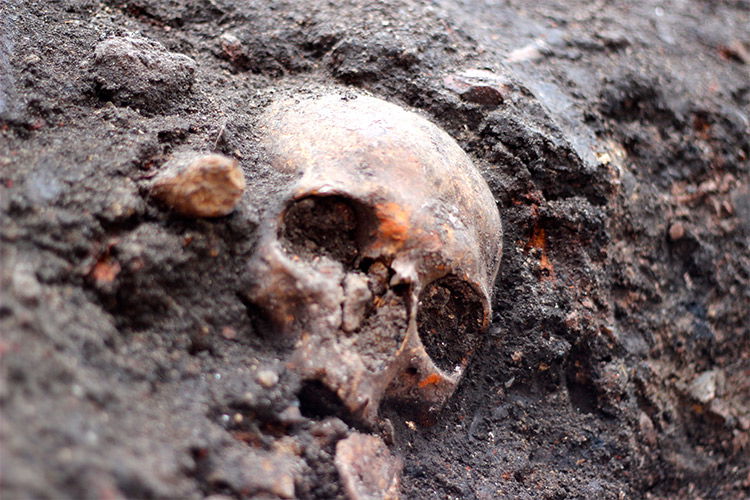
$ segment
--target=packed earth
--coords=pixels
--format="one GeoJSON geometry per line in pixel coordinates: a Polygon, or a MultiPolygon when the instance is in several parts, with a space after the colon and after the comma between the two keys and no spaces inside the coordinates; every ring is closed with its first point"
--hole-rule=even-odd
{"type": "MultiPolygon", "coordinates": [[[[263,1],[259,0],[0,0],[0,497],[4,499],[432,499],[703,498],[750,498],[750,2],[746,0],[538,0],[263,1]],[[272,211],[296,180],[277,167],[275,147],[316,147],[327,154],[306,159],[330,161],[324,137],[351,126],[349,115],[321,123],[297,141],[294,120],[278,124],[268,110],[287,101],[304,111],[332,95],[348,105],[376,98],[404,110],[422,132],[429,121],[447,133],[430,146],[451,153],[454,140],[489,187],[489,204],[458,196],[456,211],[435,218],[477,225],[480,279],[454,272],[427,284],[416,302],[393,261],[365,255],[359,223],[371,216],[398,242],[412,237],[395,222],[413,221],[382,201],[375,212],[340,195],[304,199],[289,207],[276,233],[268,229],[272,211]],[[320,342],[314,356],[299,348],[316,335],[329,335],[323,315],[298,316],[300,304],[325,305],[276,291],[316,286],[310,274],[282,283],[270,280],[268,259],[259,259],[270,233],[284,254],[315,262],[320,273],[349,268],[333,288],[343,293],[342,334],[320,342]],[[423,409],[413,386],[377,386],[387,339],[396,347],[416,327],[427,356],[418,365],[390,364],[425,387],[442,387],[423,409]],[[377,355],[357,383],[376,394],[362,403],[346,391],[352,372],[324,347],[350,340],[377,355]],[[503,237],[499,271],[485,298],[482,280],[493,276],[492,236],[503,237]],[[483,231],[497,209],[497,233],[483,231]],[[325,369],[304,364],[319,357],[325,369]]],[[[458,182],[458,167],[403,178],[442,186],[458,182]]],[[[438,254],[455,235],[446,229],[446,238],[429,240],[438,254]]],[[[414,206],[450,205],[441,193],[414,206]]]]}

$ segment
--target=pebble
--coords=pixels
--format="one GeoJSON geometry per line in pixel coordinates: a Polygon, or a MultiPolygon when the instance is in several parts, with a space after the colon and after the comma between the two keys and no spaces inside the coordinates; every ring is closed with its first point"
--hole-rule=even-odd
{"type": "Polygon", "coordinates": [[[708,403],[716,397],[718,388],[723,384],[724,374],[719,370],[711,370],[702,373],[695,378],[690,384],[688,388],[689,395],[702,404],[708,403]]]}
{"type": "Polygon", "coordinates": [[[228,340],[232,340],[236,338],[237,334],[236,330],[231,327],[227,326],[223,328],[222,327],[222,332],[221,332],[223,337],[228,340]]]}
{"type": "Polygon", "coordinates": [[[510,91],[510,85],[507,79],[490,71],[478,69],[471,69],[445,77],[443,82],[445,87],[459,95],[462,100],[486,106],[491,106],[495,107],[503,103],[505,97],[510,91]]]}
{"type": "Polygon", "coordinates": [[[260,385],[267,389],[273,387],[278,382],[279,378],[277,374],[273,371],[269,370],[261,370],[256,374],[256,379],[260,385]]]}
{"type": "Polygon", "coordinates": [[[165,164],[159,174],[155,177],[151,190],[152,195],[179,214],[192,217],[218,217],[227,215],[233,211],[243,194],[246,185],[244,175],[235,159],[216,154],[204,154],[189,152],[177,154],[165,164]]]}
{"type": "Polygon", "coordinates": [[[672,241],[676,241],[684,237],[685,231],[683,224],[680,222],[675,222],[670,226],[669,231],[669,236],[672,241]]]}
{"type": "Polygon", "coordinates": [[[178,96],[188,93],[194,81],[197,66],[194,60],[185,55],[167,51],[165,47],[156,41],[132,34],[131,35],[111,37],[99,43],[94,49],[93,77],[99,96],[105,100],[110,100],[119,105],[140,107],[149,111],[163,109],[178,96]]]}

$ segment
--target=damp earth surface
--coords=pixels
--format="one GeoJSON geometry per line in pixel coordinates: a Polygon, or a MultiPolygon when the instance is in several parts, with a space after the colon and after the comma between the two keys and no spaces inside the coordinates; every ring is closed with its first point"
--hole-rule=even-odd
{"type": "MultiPolygon", "coordinates": [[[[308,2],[212,0],[62,0],[54,3],[12,0],[0,4],[0,492],[3,498],[341,498],[399,493],[404,498],[747,498],[750,494],[750,5],[746,0],[482,2],[473,0],[308,2]],[[259,248],[267,198],[279,196],[294,177],[268,166],[261,127],[264,114],[276,101],[302,101],[334,92],[373,96],[419,114],[453,137],[487,182],[503,225],[502,262],[494,285],[486,330],[476,290],[451,275],[424,289],[419,325],[438,336],[427,352],[447,369],[463,361],[468,347],[440,333],[451,329],[471,344],[471,357],[453,397],[431,419],[421,420],[388,400],[371,426],[356,418],[331,388],[288,367],[295,347],[247,291],[254,285],[247,266],[259,248]],[[190,152],[216,153],[237,161],[247,187],[231,215],[207,218],[180,215],[154,196],[150,186],[168,162],[190,152]],[[373,467],[364,467],[357,456],[373,457],[373,467]]],[[[332,197],[295,204],[280,231],[291,252],[357,263],[357,207],[332,197]]],[[[399,294],[384,263],[366,262],[361,272],[395,305],[382,311],[388,325],[404,323],[399,294]]]]}

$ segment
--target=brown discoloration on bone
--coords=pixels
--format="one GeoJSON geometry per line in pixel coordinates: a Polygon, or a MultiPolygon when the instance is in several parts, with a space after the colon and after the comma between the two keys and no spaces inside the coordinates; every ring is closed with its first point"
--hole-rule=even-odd
{"type": "Polygon", "coordinates": [[[498,269],[502,235],[499,215],[488,187],[467,156],[447,134],[416,114],[372,97],[333,94],[274,103],[261,121],[262,140],[272,167],[295,178],[286,195],[269,201],[257,252],[249,266],[255,278],[248,295],[272,317],[283,332],[298,341],[291,365],[303,379],[318,381],[335,393],[353,417],[372,426],[384,398],[422,414],[435,413],[453,392],[490,317],[489,292],[498,269]],[[420,316],[420,308],[430,311],[420,316]]]}
{"type": "Polygon", "coordinates": [[[377,234],[378,238],[375,244],[376,246],[387,247],[391,252],[397,250],[408,239],[410,227],[409,222],[409,211],[396,203],[390,202],[375,205],[376,213],[379,223],[377,234]]]}

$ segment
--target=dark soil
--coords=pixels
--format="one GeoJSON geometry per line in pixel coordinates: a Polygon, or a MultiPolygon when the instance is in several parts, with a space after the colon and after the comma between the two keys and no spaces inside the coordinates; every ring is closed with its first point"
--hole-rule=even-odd
{"type": "Polygon", "coordinates": [[[286,209],[283,218],[281,239],[286,245],[286,250],[292,253],[309,259],[321,256],[326,256],[350,268],[359,254],[358,237],[359,222],[354,207],[339,197],[327,196],[325,197],[308,197],[296,202],[286,209]]]}
{"type": "Polygon", "coordinates": [[[460,366],[462,359],[473,354],[483,322],[483,311],[482,302],[470,285],[453,276],[449,276],[438,280],[428,285],[421,295],[417,318],[420,337],[429,356],[438,367],[448,373],[452,372],[456,366],[460,366]]]}
{"type": "Polygon", "coordinates": [[[283,191],[285,178],[270,174],[256,140],[256,118],[272,99],[347,85],[419,111],[453,135],[483,171],[497,201],[505,229],[504,252],[493,305],[494,315],[457,393],[432,427],[422,428],[392,415],[394,453],[404,458],[403,498],[748,498],[750,494],[750,4],[747,0],[555,1],[402,0],[398,1],[295,2],[248,0],[62,0],[57,2],[6,0],[0,4],[0,479],[1,498],[248,498],[337,498],[343,494],[333,461],[335,444],[351,430],[331,409],[299,398],[301,381],[284,368],[289,349],[243,297],[259,221],[268,193],[283,191]],[[222,219],[198,220],[176,216],[148,196],[149,181],[174,152],[214,151],[239,159],[250,187],[235,213],[222,219]]]}

